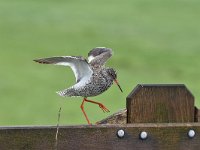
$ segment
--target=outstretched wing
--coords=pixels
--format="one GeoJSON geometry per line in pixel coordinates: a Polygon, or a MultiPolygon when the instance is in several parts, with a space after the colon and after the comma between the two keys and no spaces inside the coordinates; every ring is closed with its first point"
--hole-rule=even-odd
{"type": "Polygon", "coordinates": [[[102,66],[106,63],[106,62],[112,55],[112,49],[110,48],[101,47],[97,47],[93,49],[88,53],[88,62],[93,66],[97,65],[102,66]]]}
{"type": "Polygon", "coordinates": [[[73,71],[76,78],[76,81],[77,83],[82,80],[81,79],[85,78],[84,79],[88,78],[89,79],[92,75],[93,71],[92,70],[88,64],[88,63],[83,57],[67,56],[60,56],[56,57],[45,58],[37,59],[33,60],[39,63],[45,64],[49,64],[60,65],[67,66],[71,67],[71,68],[73,71]]]}

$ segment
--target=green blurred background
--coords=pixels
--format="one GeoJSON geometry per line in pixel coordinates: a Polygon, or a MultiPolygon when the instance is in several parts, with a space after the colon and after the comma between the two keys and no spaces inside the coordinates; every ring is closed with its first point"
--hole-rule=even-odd
{"type": "Polygon", "coordinates": [[[36,58],[53,56],[58,55],[80,55],[87,57],[88,51],[97,46],[103,46],[112,48],[115,54],[109,61],[107,65],[115,68],[118,72],[118,79],[125,93],[120,93],[116,85],[111,87],[108,91],[101,95],[90,99],[102,102],[112,111],[109,113],[104,113],[96,106],[92,104],[86,104],[85,109],[90,119],[93,123],[125,107],[125,98],[138,83],[181,83],[186,84],[196,98],[196,105],[200,107],[200,60],[200,1],[198,0],[133,0],[83,0],[59,0],[55,1],[51,0],[0,0],[0,110],[0,125],[55,125],[57,121],[58,108],[62,105],[61,124],[85,124],[86,122],[80,108],[82,98],[63,98],[58,96],[55,91],[63,89],[73,84],[75,81],[72,70],[61,66],[41,65],[31,61],[36,58]]]}

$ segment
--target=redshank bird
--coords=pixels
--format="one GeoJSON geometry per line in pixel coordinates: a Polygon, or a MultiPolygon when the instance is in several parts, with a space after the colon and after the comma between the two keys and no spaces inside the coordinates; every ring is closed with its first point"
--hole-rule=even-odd
{"type": "Polygon", "coordinates": [[[88,53],[88,60],[87,60],[81,56],[59,56],[47,58],[35,59],[36,62],[44,64],[50,64],[67,66],[71,67],[71,68],[74,73],[76,79],[76,83],[72,86],[66,89],[57,92],[59,95],[64,97],[79,96],[83,97],[83,100],[81,106],[80,106],[83,113],[89,125],[90,124],[91,124],[85,112],[84,107],[84,103],[86,102],[90,102],[99,105],[99,106],[103,111],[104,112],[109,112],[109,110],[101,103],[92,100],[88,100],[87,97],[97,96],[107,90],[113,83],[113,81],[117,84],[121,92],[123,92],[117,80],[117,75],[116,71],[112,68],[105,67],[105,64],[108,59],[112,56],[112,49],[110,48],[101,47],[97,47],[93,49],[88,53]]]}

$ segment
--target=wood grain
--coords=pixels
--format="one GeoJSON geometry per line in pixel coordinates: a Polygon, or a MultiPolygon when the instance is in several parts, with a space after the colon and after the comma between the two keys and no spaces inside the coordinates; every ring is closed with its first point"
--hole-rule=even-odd
{"type": "MultiPolygon", "coordinates": [[[[199,149],[200,145],[200,123],[168,123],[150,124],[137,124],[115,125],[96,125],[68,126],[64,126],[60,127],[58,138],[58,150],[123,150],[186,150],[195,150],[199,149]],[[148,134],[148,138],[145,140],[140,140],[139,135],[141,131],[146,131],[148,134]],[[192,139],[187,136],[187,132],[191,129],[195,130],[196,136],[192,139]],[[118,138],[116,134],[119,129],[123,129],[125,132],[124,138],[118,138]]],[[[42,127],[0,127],[0,149],[3,150],[54,150],[56,127],[54,126],[44,126],[42,127]]]]}
{"type": "Polygon", "coordinates": [[[109,116],[108,117],[97,122],[95,123],[98,124],[126,124],[127,122],[127,110],[125,109],[123,109],[109,116]]]}
{"type": "Polygon", "coordinates": [[[139,85],[131,92],[127,98],[127,122],[130,123],[140,123],[167,122],[194,122],[194,97],[184,85],[148,85],[144,84],[144,85],[140,84],[142,85],[139,85]]]}
{"type": "Polygon", "coordinates": [[[200,122],[200,111],[196,106],[195,108],[195,120],[194,118],[195,122],[200,122]]]}

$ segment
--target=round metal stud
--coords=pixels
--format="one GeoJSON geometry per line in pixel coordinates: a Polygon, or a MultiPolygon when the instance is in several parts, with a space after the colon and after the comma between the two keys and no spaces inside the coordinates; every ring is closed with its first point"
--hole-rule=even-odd
{"type": "Polygon", "coordinates": [[[117,135],[119,138],[123,138],[125,134],[124,130],[120,129],[119,131],[118,129],[117,135]]]}
{"type": "Polygon", "coordinates": [[[188,131],[188,135],[191,139],[192,138],[195,136],[195,131],[191,129],[191,130],[188,131]]]}
{"type": "Polygon", "coordinates": [[[140,139],[144,140],[147,139],[148,135],[147,132],[143,131],[140,133],[140,139]]]}

